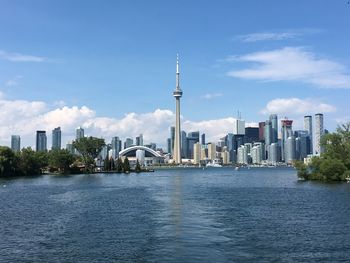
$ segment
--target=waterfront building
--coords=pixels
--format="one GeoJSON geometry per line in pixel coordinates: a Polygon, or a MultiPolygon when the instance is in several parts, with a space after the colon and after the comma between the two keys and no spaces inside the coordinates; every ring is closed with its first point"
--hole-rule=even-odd
{"type": "Polygon", "coordinates": [[[264,131],[265,129],[265,122],[259,122],[259,141],[264,141],[265,139],[264,131]]]}
{"type": "Polygon", "coordinates": [[[175,133],[175,127],[173,126],[171,127],[170,128],[170,133],[171,147],[171,151],[170,152],[172,157],[174,153],[174,149],[175,133]]]}
{"type": "Polygon", "coordinates": [[[258,142],[259,140],[259,128],[257,127],[246,127],[245,129],[245,133],[244,142],[247,143],[251,143],[258,142]]]}
{"type": "Polygon", "coordinates": [[[230,163],[230,154],[228,150],[226,148],[222,153],[222,160],[224,165],[226,165],[230,163]]]}
{"type": "Polygon", "coordinates": [[[16,152],[20,152],[21,139],[19,135],[12,135],[11,138],[11,147],[12,151],[16,152]]]}
{"type": "Polygon", "coordinates": [[[287,138],[285,146],[285,162],[289,164],[291,164],[295,159],[296,161],[296,156],[295,152],[296,146],[296,141],[294,136],[291,136],[287,138]]]}
{"type": "Polygon", "coordinates": [[[126,138],[125,142],[124,143],[124,149],[126,149],[132,146],[133,144],[133,139],[131,138],[126,138]]]}
{"type": "Polygon", "coordinates": [[[265,143],[267,146],[271,144],[272,142],[272,124],[270,120],[266,120],[265,123],[265,128],[264,133],[265,139],[265,143]]]}
{"type": "Polygon", "coordinates": [[[208,152],[207,145],[201,145],[201,160],[205,160],[208,159],[208,152]]]}
{"type": "MultiPolygon", "coordinates": [[[[177,55],[176,72],[176,87],[173,93],[174,98],[175,96],[176,104],[176,114],[175,133],[174,146],[174,150],[173,161],[178,164],[182,163],[181,152],[181,137],[180,130],[181,132],[180,121],[180,97],[181,99],[183,93],[180,87],[179,78],[180,73],[179,72],[179,60],[177,55]]],[[[194,149],[192,148],[191,148],[189,149],[194,149]]]]}
{"type": "Polygon", "coordinates": [[[265,158],[266,154],[265,145],[263,142],[255,142],[253,145],[253,147],[259,147],[261,159],[263,160],[267,159],[265,158]]]}
{"type": "Polygon", "coordinates": [[[310,147],[308,149],[308,154],[312,154],[313,152],[313,137],[312,120],[312,116],[308,115],[309,116],[304,116],[304,131],[305,129],[308,133],[310,140],[310,147]]]}
{"type": "Polygon", "coordinates": [[[206,141],[205,140],[205,134],[204,132],[201,136],[201,144],[204,145],[205,145],[206,141]]]}
{"type": "Polygon", "coordinates": [[[115,159],[119,157],[119,153],[122,149],[121,145],[122,143],[122,142],[119,138],[118,136],[114,136],[116,137],[112,137],[111,145],[111,149],[113,150],[112,154],[112,158],[115,159]]]}
{"type": "Polygon", "coordinates": [[[189,159],[193,159],[193,147],[195,143],[199,142],[200,138],[200,135],[199,131],[194,131],[196,132],[189,132],[187,138],[187,145],[188,151],[187,156],[189,159]]]}
{"type": "Polygon", "coordinates": [[[167,153],[171,155],[172,150],[171,143],[171,138],[167,138],[167,153]]]}
{"type": "Polygon", "coordinates": [[[201,146],[199,142],[196,142],[193,147],[193,151],[194,159],[193,157],[194,163],[195,164],[199,164],[201,159],[201,146]]]}
{"type": "Polygon", "coordinates": [[[182,158],[187,159],[188,159],[188,153],[189,151],[188,146],[187,135],[185,131],[182,131],[181,134],[181,146],[182,158]]]}
{"type": "Polygon", "coordinates": [[[288,138],[289,137],[293,136],[292,127],[293,120],[283,119],[285,120],[281,120],[281,157],[282,161],[285,161],[285,145],[288,138]]]}
{"type": "Polygon", "coordinates": [[[280,152],[279,147],[277,143],[272,143],[272,144],[268,146],[268,163],[272,165],[277,165],[277,164],[279,161],[280,160],[279,155],[280,152]]]}
{"type": "Polygon", "coordinates": [[[208,159],[213,161],[214,160],[216,159],[216,145],[213,143],[209,143],[207,144],[208,154],[208,159]]]}
{"type": "Polygon", "coordinates": [[[238,148],[237,153],[237,163],[242,164],[243,164],[247,165],[248,163],[248,154],[247,147],[244,145],[242,145],[238,148]]]}
{"type": "Polygon", "coordinates": [[[61,128],[59,127],[52,129],[52,148],[50,149],[55,150],[61,149],[61,128]]]}
{"type": "Polygon", "coordinates": [[[323,118],[323,114],[319,113],[317,114],[315,114],[315,129],[314,146],[313,144],[314,149],[314,153],[315,155],[319,155],[321,154],[323,150],[321,146],[321,140],[322,136],[324,133],[323,118]]]}
{"type": "Polygon", "coordinates": [[[42,151],[47,151],[47,140],[46,131],[36,131],[36,150],[37,152],[42,151]]]}
{"type": "Polygon", "coordinates": [[[143,134],[140,134],[140,135],[136,137],[135,142],[136,140],[136,145],[139,146],[143,146],[143,134]]]}
{"type": "Polygon", "coordinates": [[[262,150],[261,152],[261,147],[260,145],[256,145],[252,147],[251,151],[251,155],[252,163],[255,164],[261,164],[262,160],[262,154],[261,156],[262,150]]]}
{"type": "Polygon", "coordinates": [[[306,130],[299,130],[294,132],[294,135],[296,139],[296,151],[295,149],[296,154],[295,158],[298,160],[304,160],[304,158],[306,158],[309,153],[310,147],[310,141],[309,132],[306,130]]]}
{"type": "Polygon", "coordinates": [[[76,130],[76,140],[77,140],[84,137],[84,129],[80,127],[79,126],[76,130]]]}
{"type": "Polygon", "coordinates": [[[233,134],[235,135],[239,135],[244,136],[245,134],[245,121],[240,119],[235,119],[234,121],[233,130],[233,134]]]}
{"type": "Polygon", "coordinates": [[[71,142],[68,142],[66,145],[66,149],[69,153],[74,154],[75,153],[73,145],[71,142]]]}
{"type": "Polygon", "coordinates": [[[271,123],[271,143],[277,143],[278,141],[278,118],[276,114],[271,114],[269,118],[269,119],[271,123]]]}

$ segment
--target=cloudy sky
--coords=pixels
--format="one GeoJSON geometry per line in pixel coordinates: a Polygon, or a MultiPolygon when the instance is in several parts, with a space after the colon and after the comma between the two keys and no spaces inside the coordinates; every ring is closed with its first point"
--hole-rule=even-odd
{"type": "Polygon", "coordinates": [[[209,1],[67,1],[32,1],[0,0],[0,145],[10,145],[10,134],[19,134],[22,138],[22,146],[34,146],[36,129],[47,130],[51,147],[51,130],[59,125],[63,130],[63,144],[74,138],[74,129],[79,126],[84,127],[88,135],[102,136],[109,142],[112,136],[131,137],[143,132],[145,142],[154,142],[164,146],[169,133],[168,129],[174,122],[174,99],[171,94],[175,86],[175,68],[176,52],[180,55],[181,84],[184,94],[182,100],[182,113],[183,127],[187,132],[197,130],[205,132],[210,140],[216,140],[232,130],[232,124],[239,110],[246,121],[252,125],[267,118],[272,113],[293,119],[295,128],[301,128],[303,114],[325,113],[325,127],[333,131],[339,123],[350,121],[349,99],[350,95],[350,5],[346,0],[302,1],[287,0],[209,1]]]}

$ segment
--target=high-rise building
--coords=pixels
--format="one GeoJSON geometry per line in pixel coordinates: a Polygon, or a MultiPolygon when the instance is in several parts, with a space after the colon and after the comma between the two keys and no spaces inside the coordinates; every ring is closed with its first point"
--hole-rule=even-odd
{"type": "Polygon", "coordinates": [[[42,151],[47,151],[47,140],[46,131],[36,131],[36,150],[37,152],[42,151]]]}
{"type": "Polygon", "coordinates": [[[271,143],[277,143],[278,141],[278,118],[276,114],[271,114],[269,118],[269,119],[271,123],[271,143]]]}
{"type": "Polygon", "coordinates": [[[285,162],[291,164],[296,158],[295,150],[296,148],[296,141],[294,136],[291,136],[287,138],[285,145],[285,162]]]}
{"type": "Polygon", "coordinates": [[[194,144],[200,141],[200,135],[199,131],[194,131],[196,132],[189,132],[187,138],[187,146],[188,150],[187,157],[191,159],[193,159],[193,150],[194,144]]]}
{"type": "Polygon", "coordinates": [[[242,164],[249,164],[248,154],[248,150],[246,146],[244,145],[242,145],[238,148],[237,153],[237,163],[242,164]]]}
{"type": "Polygon", "coordinates": [[[308,154],[312,154],[313,152],[313,139],[312,116],[308,115],[306,116],[304,116],[304,131],[305,129],[308,133],[310,140],[310,147],[308,149],[308,154]]]}
{"type": "Polygon", "coordinates": [[[259,140],[259,128],[257,127],[246,127],[245,130],[245,134],[244,141],[245,143],[249,143],[258,142],[259,140]]]}
{"type": "Polygon", "coordinates": [[[260,141],[264,141],[265,139],[264,132],[265,126],[265,122],[259,122],[259,139],[260,141]]]}
{"type": "Polygon", "coordinates": [[[306,158],[309,153],[310,149],[310,141],[309,132],[305,130],[299,130],[294,132],[294,135],[296,139],[296,156],[295,156],[297,160],[300,160],[303,161],[305,157],[306,158]]]}
{"type": "Polygon", "coordinates": [[[244,136],[245,134],[245,121],[240,119],[235,119],[234,121],[233,130],[233,134],[236,135],[240,135],[244,136]]]}
{"type": "Polygon", "coordinates": [[[20,150],[21,139],[19,135],[12,135],[11,138],[11,147],[12,151],[17,152],[21,151],[20,150]]]}
{"type": "Polygon", "coordinates": [[[288,137],[289,137],[293,136],[292,125],[293,121],[292,120],[284,119],[285,120],[281,120],[281,157],[282,161],[285,161],[285,145],[287,141],[288,137]]]}
{"type": "Polygon", "coordinates": [[[324,127],[323,123],[324,119],[323,114],[319,113],[317,114],[315,114],[315,129],[314,145],[314,154],[318,155],[322,153],[323,151],[322,147],[321,146],[321,139],[324,133],[324,127]]]}
{"type": "Polygon", "coordinates": [[[279,161],[280,160],[279,155],[280,152],[279,147],[277,143],[272,143],[272,144],[268,146],[268,163],[272,165],[276,165],[279,161]]]}
{"type": "Polygon", "coordinates": [[[120,137],[114,136],[116,137],[112,137],[111,146],[112,151],[113,149],[112,155],[113,159],[115,159],[119,157],[119,152],[122,150],[121,145],[122,142],[121,141],[119,138],[120,137]]]}
{"type": "Polygon", "coordinates": [[[61,131],[60,127],[59,127],[52,129],[52,148],[50,149],[55,150],[61,149],[61,131]]]}
{"type": "Polygon", "coordinates": [[[207,144],[208,154],[208,159],[211,160],[215,160],[216,158],[216,145],[213,143],[209,143],[207,144]]]}
{"type": "Polygon", "coordinates": [[[252,147],[251,151],[251,155],[252,163],[255,164],[261,164],[262,160],[262,154],[261,147],[260,145],[256,145],[252,147]]]}
{"type": "Polygon", "coordinates": [[[182,158],[186,159],[188,158],[188,154],[189,150],[188,147],[188,143],[187,136],[185,131],[182,131],[181,134],[181,144],[182,158]]]}
{"type": "Polygon", "coordinates": [[[76,130],[76,140],[77,140],[84,137],[84,129],[80,127],[79,126],[76,130]]]}
{"type": "Polygon", "coordinates": [[[206,141],[205,138],[205,134],[204,132],[201,136],[201,144],[204,145],[205,145],[206,141]]]}
{"type": "Polygon", "coordinates": [[[174,149],[175,133],[175,127],[173,126],[171,127],[170,128],[170,133],[171,147],[171,151],[170,152],[172,157],[174,154],[174,149]]]}
{"type": "Polygon", "coordinates": [[[201,153],[201,146],[199,142],[198,142],[194,144],[193,151],[194,159],[193,157],[194,161],[194,164],[198,164],[200,163],[201,153]]]}
{"type": "Polygon", "coordinates": [[[126,149],[132,146],[133,144],[133,139],[131,138],[126,138],[125,142],[124,143],[124,149],[126,149]]]}
{"type": "Polygon", "coordinates": [[[171,138],[167,138],[167,153],[170,154],[171,154],[172,150],[171,143],[171,138]]]}
{"type": "Polygon", "coordinates": [[[74,150],[73,144],[70,142],[69,141],[66,145],[66,149],[69,153],[74,154],[75,151],[74,150]]]}
{"type": "Polygon", "coordinates": [[[176,75],[176,87],[173,93],[174,98],[175,96],[176,102],[176,118],[175,129],[174,150],[173,161],[178,164],[182,163],[181,152],[181,136],[180,131],[181,133],[180,120],[180,97],[181,99],[183,93],[180,87],[179,78],[179,62],[178,57],[177,55],[176,75]]]}
{"type": "Polygon", "coordinates": [[[272,124],[270,120],[266,120],[265,125],[264,135],[265,137],[265,145],[267,146],[271,144],[272,142],[272,124]]]}
{"type": "Polygon", "coordinates": [[[143,134],[140,134],[140,135],[136,137],[136,145],[139,146],[143,146],[143,134]]]}

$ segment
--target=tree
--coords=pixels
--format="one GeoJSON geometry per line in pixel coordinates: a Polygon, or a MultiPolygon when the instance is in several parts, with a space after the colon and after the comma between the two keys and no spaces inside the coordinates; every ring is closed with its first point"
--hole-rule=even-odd
{"type": "Polygon", "coordinates": [[[115,170],[115,162],[112,156],[109,161],[110,163],[110,170],[113,171],[115,170]]]}
{"type": "Polygon", "coordinates": [[[139,162],[137,158],[135,169],[135,170],[137,173],[141,172],[141,167],[139,162]]]}
{"type": "Polygon", "coordinates": [[[309,178],[309,174],[307,168],[307,167],[303,162],[299,161],[295,161],[294,163],[294,167],[296,168],[298,172],[297,174],[299,178],[304,178],[302,179],[308,180],[309,178]]]}
{"type": "Polygon", "coordinates": [[[37,175],[42,174],[43,170],[47,165],[47,156],[45,152],[37,152],[33,151],[30,147],[26,148],[23,148],[19,155],[19,169],[21,174],[26,176],[37,175]],[[46,159],[45,161],[45,157],[46,155],[46,159]]]}
{"type": "Polygon", "coordinates": [[[125,157],[124,162],[124,166],[123,164],[124,168],[124,172],[128,172],[126,173],[130,172],[130,165],[129,161],[127,157],[125,157]]]}
{"type": "Polygon", "coordinates": [[[76,158],[76,157],[67,150],[63,149],[55,150],[49,151],[48,158],[49,156],[48,161],[49,166],[55,170],[57,170],[62,173],[67,173],[70,171],[70,167],[74,162],[76,158]]]}
{"type": "Polygon", "coordinates": [[[82,160],[85,166],[85,171],[88,172],[86,171],[92,172],[95,164],[94,159],[98,156],[102,149],[105,145],[105,143],[104,139],[100,138],[93,137],[89,136],[91,137],[83,137],[74,141],[73,140],[73,145],[81,155],[82,156],[82,160]]]}
{"type": "Polygon", "coordinates": [[[18,159],[14,152],[8,147],[2,146],[0,146],[0,177],[5,177],[18,175],[19,174],[18,163],[18,159]]]}
{"type": "Polygon", "coordinates": [[[116,162],[116,170],[119,174],[120,173],[123,171],[123,163],[121,158],[119,157],[116,162]]]}
{"type": "Polygon", "coordinates": [[[107,155],[104,161],[104,170],[106,171],[110,171],[110,161],[108,157],[107,155]]]}

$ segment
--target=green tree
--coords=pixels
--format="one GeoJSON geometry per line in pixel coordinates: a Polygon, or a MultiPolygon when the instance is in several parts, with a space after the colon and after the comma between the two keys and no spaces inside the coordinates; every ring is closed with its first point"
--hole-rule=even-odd
{"type": "Polygon", "coordinates": [[[307,166],[301,161],[295,161],[294,164],[294,166],[297,170],[298,171],[297,174],[299,178],[304,178],[302,179],[308,180],[309,178],[309,174],[307,166]]]}
{"type": "Polygon", "coordinates": [[[92,172],[95,165],[94,159],[98,156],[102,149],[105,145],[105,143],[104,139],[100,138],[93,137],[89,136],[91,137],[83,137],[77,140],[73,141],[73,145],[76,150],[81,154],[83,163],[84,163],[86,172],[92,172]]]}
{"type": "Polygon", "coordinates": [[[129,161],[127,157],[125,157],[123,167],[124,168],[124,172],[130,172],[130,165],[129,161]]]}
{"type": "Polygon", "coordinates": [[[119,173],[123,172],[123,163],[121,158],[119,157],[116,161],[116,171],[119,173]]]}
{"type": "Polygon", "coordinates": [[[0,177],[5,177],[14,176],[19,174],[18,163],[18,159],[14,152],[8,147],[2,146],[0,146],[0,177]]]}
{"type": "Polygon", "coordinates": [[[48,153],[48,163],[51,168],[53,168],[53,170],[57,170],[62,173],[69,173],[71,165],[73,164],[76,158],[76,157],[67,150],[63,149],[56,149],[58,150],[53,150],[48,153]]]}
{"type": "Polygon", "coordinates": [[[135,169],[135,170],[137,173],[141,172],[141,167],[139,162],[137,158],[135,169]]]}
{"type": "Polygon", "coordinates": [[[110,170],[113,171],[115,170],[115,162],[113,158],[111,157],[109,161],[110,163],[110,170]]]}
{"type": "Polygon", "coordinates": [[[107,155],[104,161],[104,170],[106,171],[110,171],[110,159],[108,157],[107,155]]]}
{"type": "Polygon", "coordinates": [[[338,181],[345,180],[345,178],[344,174],[347,170],[345,166],[340,159],[329,159],[325,158],[327,159],[323,159],[320,165],[320,172],[324,180],[331,181],[338,181]]]}
{"type": "Polygon", "coordinates": [[[45,161],[45,155],[47,156],[45,152],[37,152],[33,151],[30,147],[26,148],[23,148],[20,153],[19,156],[19,167],[21,174],[25,175],[26,176],[37,175],[42,174],[43,170],[47,165],[47,158],[45,161]]]}

